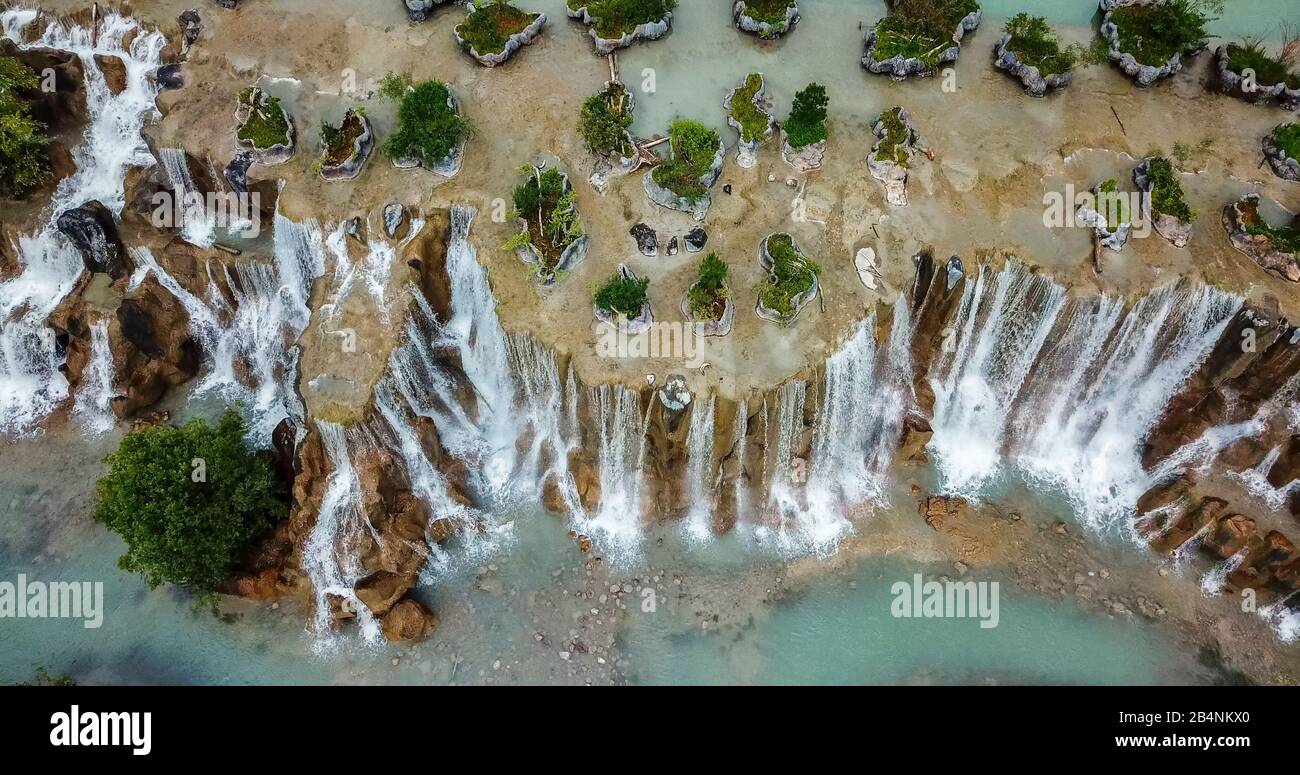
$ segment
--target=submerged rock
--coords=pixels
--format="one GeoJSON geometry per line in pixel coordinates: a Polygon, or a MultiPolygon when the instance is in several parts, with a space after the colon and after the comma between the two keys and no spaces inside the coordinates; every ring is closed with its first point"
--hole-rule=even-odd
{"type": "Polygon", "coordinates": [[[1043,75],[1037,67],[1020,62],[1015,53],[1007,47],[1013,37],[1008,33],[1002,35],[994,46],[994,63],[996,67],[1019,79],[1024,86],[1027,94],[1034,97],[1043,97],[1049,89],[1056,90],[1063,89],[1071,83],[1072,76],[1070,72],[1043,75]]]}
{"type": "Polygon", "coordinates": [[[630,229],[630,233],[637,245],[638,250],[645,256],[650,257],[656,257],[658,248],[657,235],[653,228],[644,223],[637,223],[630,229]]]}

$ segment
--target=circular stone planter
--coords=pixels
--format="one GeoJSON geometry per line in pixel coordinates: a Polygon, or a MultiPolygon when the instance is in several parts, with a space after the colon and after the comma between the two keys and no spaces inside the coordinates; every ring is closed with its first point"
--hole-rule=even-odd
{"type": "Polygon", "coordinates": [[[733,7],[733,17],[735,25],[743,31],[758,35],[760,38],[771,39],[779,37],[789,32],[800,19],[800,15],[797,2],[791,2],[786,6],[785,20],[775,23],[759,21],[748,14],[747,4],[742,0],[737,0],[733,7]]]}
{"type": "Polygon", "coordinates": [[[864,54],[861,60],[862,66],[871,73],[889,76],[892,80],[899,81],[912,77],[928,77],[934,75],[938,66],[958,61],[960,50],[960,43],[966,34],[973,32],[978,28],[982,18],[982,11],[976,10],[964,17],[957,25],[953,35],[954,44],[938,54],[934,66],[918,58],[898,55],[884,60],[876,60],[873,55],[878,38],[877,27],[873,27],[866,37],[864,54]]]}
{"type": "Polygon", "coordinates": [[[828,141],[824,140],[796,149],[789,144],[788,137],[782,128],[782,158],[785,163],[796,170],[804,173],[820,169],[823,163],[828,141]]]}
{"type": "Polygon", "coordinates": [[[714,185],[721,172],[726,149],[725,143],[721,139],[709,172],[699,178],[699,182],[706,190],[704,195],[695,200],[680,196],[657,183],[654,179],[653,169],[646,173],[643,178],[645,191],[651,201],[663,207],[689,213],[698,221],[704,221],[711,202],[711,197],[707,190],[714,185]]]}
{"type": "MultiPolygon", "coordinates": [[[[784,318],[777,311],[765,306],[760,295],[756,303],[756,313],[760,318],[786,326],[790,325],[798,316],[801,311],[816,297],[819,291],[819,277],[814,273],[813,282],[809,289],[791,298],[793,311],[788,318],[784,318]]],[[[774,260],[768,250],[768,242],[771,238],[783,233],[778,232],[765,237],[760,244],[758,250],[758,259],[761,267],[770,277],[774,264],[774,260]]],[[[791,239],[792,246],[798,255],[803,256],[796,243],[791,239]]]]}
{"type": "MultiPolygon", "coordinates": [[[[327,181],[340,181],[354,179],[360,174],[371,156],[374,146],[374,133],[369,119],[363,114],[351,110],[345,115],[343,126],[351,119],[358,119],[362,124],[362,133],[353,139],[353,150],[347,159],[336,165],[322,164],[320,171],[321,178],[327,181]]],[[[322,157],[326,150],[322,149],[322,157]]]]}
{"type": "MultiPolygon", "coordinates": [[[[620,313],[615,313],[601,309],[593,304],[593,309],[596,320],[624,331],[629,334],[639,334],[649,330],[653,323],[653,316],[648,298],[636,317],[630,319],[620,313]]],[[[624,264],[619,264],[618,271],[621,276],[630,279],[638,279],[634,272],[624,264]]]]}
{"type": "Polygon", "coordinates": [[[638,24],[630,31],[617,38],[602,38],[597,32],[595,26],[597,20],[589,12],[585,5],[575,9],[566,5],[566,11],[569,18],[577,19],[589,26],[589,33],[595,45],[596,52],[601,55],[607,55],[618,49],[630,46],[638,40],[655,40],[670,32],[672,13],[668,11],[661,20],[638,24]]]}
{"type": "Polygon", "coordinates": [[[1278,144],[1274,138],[1273,132],[1269,132],[1262,140],[1262,149],[1270,167],[1278,177],[1291,181],[1300,181],[1300,160],[1289,156],[1278,144]]]}
{"type": "Polygon", "coordinates": [[[1149,87],[1158,80],[1171,76],[1182,70],[1182,54],[1176,54],[1163,64],[1156,66],[1139,63],[1133,55],[1120,50],[1118,27],[1113,18],[1113,10],[1125,6],[1142,4],[1143,0],[1100,0],[1099,9],[1104,15],[1100,30],[1101,37],[1109,44],[1109,59],[1113,62],[1140,87],[1149,87]]]}
{"type": "Polygon", "coordinates": [[[752,102],[756,109],[767,117],[767,125],[761,139],[747,142],[744,138],[744,128],[732,115],[732,101],[739,88],[730,89],[726,94],[723,107],[726,112],[728,125],[737,131],[739,138],[737,149],[737,165],[745,169],[751,169],[757,165],[757,153],[760,146],[774,134],[775,122],[771,112],[772,108],[765,95],[766,81],[759,72],[760,88],[755,92],[752,102]]]}
{"type": "Polygon", "coordinates": [[[1014,52],[1007,48],[1012,38],[1011,34],[1004,34],[994,45],[994,66],[1019,79],[1028,95],[1035,97],[1043,97],[1050,90],[1060,90],[1065,88],[1071,83],[1072,77],[1070,72],[1049,74],[1044,76],[1037,67],[1021,63],[1014,52]]]}
{"type": "MultiPolygon", "coordinates": [[[[258,148],[249,140],[240,139],[238,134],[252,114],[252,105],[241,100],[236,108],[235,117],[237,124],[235,142],[237,151],[247,151],[251,156],[253,161],[264,166],[274,166],[282,164],[290,160],[295,152],[297,135],[296,128],[291,115],[280,104],[280,110],[287,125],[287,137],[285,143],[278,143],[266,148],[258,148]]],[[[254,86],[250,99],[268,104],[270,96],[254,86]]]]}
{"type": "MultiPolygon", "coordinates": [[[[430,164],[421,158],[413,157],[392,158],[392,165],[399,169],[407,169],[422,168],[446,178],[452,178],[460,171],[463,161],[465,149],[468,140],[461,143],[447,156],[430,164]]],[[[450,85],[448,85],[448,105],[458,116],[460,112],[458,103],[450,93],[450,85]]]]}
{"type": "Polygon", "coordinates": [[[1168,214],[1153,215],[1151,208],[1151,199],[1150,195],[1153,185],[1149,175],[1150,161],[1145,159],[1133,171],[1133,180],[1142,194],[1142,206],[1145,217],[1153,226],[1157,233],[1178,248],[1186,247],[1191,237],[1192,225],[1168,214]]]}
{"type": "Polygon", "coordinates": [[[1264,235],[1248,233],[1246,224],[1262,218],[1258,213],[1259,194],[1251,193],[1224,208],[1222,220],[1232,245],[1266,271],[1273,273],[1290,282],[1300,282],[1300,259],[1293,253],[1286,253],[1275,248],[1271,240],[1264,235]]]}
{"type": "MultiPolygon", "coordinates": [[[[547,19],[544,13],[536,13],[533,20],[522,30],[509,36],[503,49],[498,52],[479,52],[466,40],[460,36],[460,24],[452,32],[459,46],[485,67],[494,67],[505,62],[524,46],[529,45],[539,36],[547,19]]],[[[483,12],[479,7],[471,4],[467,19],[477,13],[483,12]]]]}
{"type": "MultiPolygon", "coordinates": [[[[724,301],[724,311],[721,317],[715,321],[705,321],[695,320],[692,316],[689,303],[690,289],[696,285],[692,284],[683,298],[681,305],[681,311],[684,317],[689,323],[700,327],[700,333],[704,336],[719,337],[729,335],[734,317],[735,304],[734,299],[729,295],[724,301]]],[[[724,290],[728,286],[724,284],[724,290]]]]}
{"type": "Polygon", "coordinates": [[[1231,69],[1227,47],[1219,46],[1215,53],[1215,62],[1217,74],[1217,85],[1220,91],[1257,105],[1267,105],[1274,102],[1284,109],[1292,111],[1300,110],[1300,89],[1291,89],[1283,82],[1271,85],[1257,84],[1252,85],[1242,75],[1231,69]]]}
{"type": "Polygon", "coordinates": [[[876,154],[888,133],[883,114],[874,125],[873,132],[877,138],[868,160],[870,174],[884,185],[887,202],[892,206],[905,207],[908,203],[906,187],[908,181],[910,162],[914,157],[918,134],[910,123],[908,111],[899,108],[899,119],[905,129],[906,136],[901,146],[905,153],[908,163],[899,163],[896,158],[888,159],[879,159],[876,154]]]}
{"type": "MultiPolygon", "coordinates": [[[[579,264],[586,256],[589,243],[588,236],[584,234],[564,248],[554,267],[547,268],[539,251],[531,244],[520,245],[516,250],[517,254],[523,262],[536,268],[536,275],[543,286],[550,286],[556,281],[558,272],[570,270],[579,264]]],[[[567,192],[572,188],[568,175],[561,172],[564,182],[563,191],[567,192]]],[[[521,216],[518,220],[522,230],[529,230],[529,221],[521,216]]]]}

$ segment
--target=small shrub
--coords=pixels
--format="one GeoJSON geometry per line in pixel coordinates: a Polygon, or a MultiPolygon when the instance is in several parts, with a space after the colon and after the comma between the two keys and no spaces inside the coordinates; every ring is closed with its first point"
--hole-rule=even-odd
{"type": "Polygon", "coordinates": [[[1231,43],[1226,46],[1226,51],[1230,68],[1239,74],[1249,70],[1254,72],[1256,83],[1261,86],[1271,86],[1278,83],[1284,83],[1289,89],[1300,89],[1300,76],[1291,70],[1289,64],[1268,54],[1262,41],[1255,39],[1246,39],[1241,43],[1231,43]]]}
{"type": "Polygon", "coordinates": [[[1007,46],[1022,63],[1037,68],[1042,75],[1066,73],[1070,71],[1082,56],[1078,47],[1061,48],[1058,37],[1043,17],[1021,12],[1012,17],[1004,27],[1004,31],[1012,36],[1007,46]]]}
{"type": "Polygon", "coordinates": [[[383,96],[399,101],[397,130],[385,142],[385,153],[392,159],[416,159],[427,167],[435,165],[450,156],[469,135],[469,125],[449,104],[450,92],[446,84],[439,81],[425,81],[411,87],[403,77],[389,75],[380,83],[380,92],[383,96]]]}
{"type": "Polygon", "coordinates": [[[525,165],[520,171],[528,177],[513,191],[514,213],[525,220],[525,228],[505,245],[508,250],[530,244],[541,255],[544,271],[552,270],[566,248],[583,236],[584,230],[577,212],[572,189],[566,185],[565,178],[554,166],[540,172],[532,165],[525,165]]]}
{"type": "Polygon", "coordinates": [[[795,312],[793,300],[810,289],[821,269],[817,263],[801,255],[794,247],[792,239],[788,234],[774,234],[767,239],[767,250],[772,259],[772,267],[766,280],[760,284],[759,295],[764,306],[775,311],[787,323],[795,312]]]}
{"type": "Polygon", "coordinates": [[[1105,181],[1100,184],[1096,201],[1096,210],[1106,218],[1108,232],[1115,233],[1122,225],[1132,223],[1128,205],[1128,198],[1126,194],[1118,190],[1118,181],[1113,178],[1105,181]]]}
{"type": "Polygon", "coordinates": [[[814,82],[797,92],[793,101],[791,112],[783,126],[788,142],[792,148],[799,149],[826,139],[829,135],[826,122],[829,99],[823,86],[814,82]]]}
{"type": "Polygon", "coordinates": [[[909,158],[907,144],[910,138],[911,131],[903,121],[901,115],[902,107],[894,107],[881,115],[880,120],[884,123],[885,135],[881,140],[876,152],[876,159],[882,161],[892,161],[896,164],[905,167],[909,166],[909,158]]]}
{"type": "Polygon", "coordinates": [[[1293,225],[1281,227],[1274,227],[1268,224],[1259,213],[1257,202],[1239,204],[1242,211],[1242,220],[1247,234],[1267,237],[1274,249],[1287,253],[1295,254],[1300,253],[1300,229],[1293,225]]]}
{"type": "Polygon", "coordinates": [[[616,38],[630,32],[640,24],[659,21],[677,6],[677,0],[567,0],[568,7],[575,10],[586,6],[590,17],[594,20],[593,27],[601,38],[616,38]]]}
{"type": "Polygon", "coordinates": [[[746,0],[746,15],[758,22],[775,25],[785,21],[788,8],[795,5],[794,0],[746,0]]]}
{"type": "Polygon", "coordinates": [[[125,539],[128,551],[117,563],[124,571],[141,573],[151,588],[165,582],[180,585],[201,593],[212,592],[229,574],[241,549],[288,514],[270,465],[246,446],[244,421],[230,410],[213,426],[198,418],[179,428],[167,425],[150,426],[127,434],[116,451],[108,456],[109,472],[99,481],[95,519],[125,539]],[[203,476],[198,473],[201,460],[203,476]]]}
{"type": "Polygon", "coordinates": [[[631,155],[635,150],[628,141],[626,132],[633,122],[633,117],[629,108],[632,98],[621,84],[613,83],[605,90],[586,99],[581,108],[579,123],[579,131],[592,153],[615,154],[626,157],[631,155]]]}
{"type": "Polygon", "coordinates": [[[326,122],[322,122],[320,130],[323,147],[321,161],[323,165],[335,167],[349,161],[355,149],[355,142],[365,131],[364,113],[358,108],[353,108],[346,113],[340,126],[336,127],[326,122]]]}
{"type": "Polygon", "coordinates": [[[881,61],[897,56],[919,59],[933,66],[941,52],[954,44],[954,37],[957,27],[966,15],[980,9],[977,0],[896,0],[891,6],[888,14],[876,27],[877,39],[872,58],[881,61]]]}
{"type": "Polygon", "coordinates": [[[655,182],[672,192],[691,201],[696,201],[706,195],[707,191],[700,179],[710,173],[720,142],[718,133],[699,122],[687,119],[679,119],[671,124],[670,133],[673,155],[672,159],[654,168],[652,175],[655,182]]]}
{"type": "Polygon", "coordinates": [[[0,196],[14,198],[25,196],[46,181],[51,173],[48,145],[50,139],[44,134],[46,127],[31,116],[31,105],[20,93],[36,90],[40,85],[40,77],[16,58],[0,56],[0,196]]]}
{"type": "Polygon", "coordinates": [[[720,319],[725,310],[725,301],[730,295],[725,285],[728,274],[728,267],[715,252],[709,252],[701,262],[697,270],[697,279],[688,292],[688,306],[692,319],[698,321],[716,321],[720,319]]]}
{"type": "Polygon", "coordinates": [[[1208,35],[1206,25],[1213,20],[1211,9],[1216,5],[1205,0],[1164,0],[1160,2],[1122,6],[1113,11],[1112,17],[1118,29],[1120,50],[1133,55],[1139,63],[1159,67],[1176,55],[1184,55],[1194,52],[1208,35]]]}
{"type": "Polygon", "coordinates": [[[1156,215],[1170,215],[1187,224],[1196,219],[1196,212],[1186,203],[1182,186],[1170,161],[1162,156],[1156,156],[1148,160],[1148,172],[1152,186],[1150,194],[1152,212],[1156,215]]]}
{"type": "Polygon", "coordinates": [[[1272,131],[1274,141],[1287,157],[1300,160],[1300,123],[1283,123],[1272,131]]]}
{"type": "Polygon", "coordinates": [[[629,318],[634,318],[639,315],[648,298],[647,290],[649,282],[649,278],[632,278],[616,273],[594,293],[594,302],[597,307],[610,313],[621,314],[629,318]]]}
{"type": "Polygon", "coordinates": [[[502,53],[510,37],[522,31],[537,18],[538,14],[525,12],[515,7],[506,0],[486,0],[475,4],[466,19],[454,29],[456,34],[480,54],[502,53]]]}

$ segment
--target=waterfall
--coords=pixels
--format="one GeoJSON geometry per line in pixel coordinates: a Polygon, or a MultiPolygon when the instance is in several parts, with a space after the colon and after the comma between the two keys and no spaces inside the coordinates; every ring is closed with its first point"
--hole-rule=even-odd
{"type": "Polygon", "coordinates": [[[44,324],[49,315],[72,289],[84,268],[80,255],[54,227],[59,214],[96,199],[117,214],[124,205],[123,183],[127,169],[155,163],[139,132],[147,118],[154,114],[157,89],[149,75],[160,65],[164,36],[115,13],[105,13],[96,30],[50,21],[37,40],[27,44],[23,33],[40,15],[31,9],[0,10],[0,31],[20,48],[51,48],[74,53],[82,63],[89,124],[81,141],[72,151],[76,171],[58,183],[52,198],[46,225],[33,234],[19,236],[14,246],[20,268],[19,276],[0,282],[0,432],[28,433],[69,395],[69,385],[58,369],[62,358],[56,351],[53,334],[44,324]],[[127,69],[126,89],[113,95],[95,59],[99,55],[122,59],[127,69]],[[123,44],[129,34],[133,36],[129,47],[123,44]]]}
{"type": "Polygon", "coordinates": [[[511,334],[507,340],[510,367],[519,391],[521,409],[531,436],[527,457],[520,466],[515,478],[523,485],[541,482],[547,474],[554,477],[570,516],[581,515],[580,501],[572,474],[568,469],[568,456],[579,440],[576,418],[576,383],[570,369],[566,383],[562,385],[555,353],[528,334],[511,334]]]}
{"type": "Polygon", "coordinates": [[[91,343],[90,356],[82,376],[81,384],[74,406],[73,414],[87,430],[98,433],[106,432],[114,426],[115,418],[111,410],[111,401],[115,394],[113,382],[115,372],[108,340],[107,324],[102,320],[91,325],[91,343]]]}
{"type": "Polygon", "coordinates": [[[995,276],[985,269],[967,290],[958,313],[957,346],[939,357],[931,381],[935,389],[934,436],[930,444],[944,491],[977,499],[1004,468],[1016,468],[1030,483],[1065,494],[1083,522],[1097,528],[1125,528],[1135,501],[1152,483],[1152,473],[1142,470],[1141,450],[1145,437],[1170,399],[1205,358],[1241,304],[1241,299],[1207,286],[1179,283],[1155,289],[1126,310],[1123,300],[1107,296],[1067,300],[1064,289],[1013,261],[995,276]]]}
{"type": "MultiPolygon", "coordinates": [[[[359,434],[351,434],[333,422],[316,421],[332,471],[328,477],[318,516],[303,548],[302,565],[312,583],[315,599],[312,630],[322,637],[331,631],[331,613],[330,598],[338,598],[345,610],[356,613],[364,639],[371,642],[380,640],[379,623],[355,595],[354,588],[363,573],[355,547],[356,539],[371,529],[361,509],[361,486],[351,456],[368,441],[359,434]]],[[[320,637],[316,648],[325,648],[330,641],[320,637]]]]}
{"type": "Polygon", "coordinates": [[[636,554],[642,537],[641,510],[642,461],[649,411],[641,412],[639,393],[620,385],[604,384],[588,389],[589,418],[598,435],[598,471],[601,488],[600,501],[595,513],[576,519],[577,528],[604,540],[607,549],[625,557],[636,554]]]}
{"type": "Polygon", "coordinates": [[[296,223],[276,213],[274,231],[274,263],[251,261],[237,263],[233,269],[209,262],[207,290],[200,299],[164,270],[145,247],[132,249],[136,263],[154,274],[162,286],[176,297],[189,315],[191,331],[206,357],[207,372],[193,389],[194,395],[215,394],[230,404],[240,404],[247,416],[250,440],[258,446],[268,446],[273,429],[287,417],[303,420],[296,385],[298,352],[295,343],[310,321],[309,295],[312,282],[325,271],[320,229],[314,222],[296,223]],[[231,299],[222,290],[228,287],[231,299]]]}
{"type": "Polygon", "coordinates": [[[710,395],[706,403],[696,397],[691,415],[686,443],[687,449],[686,480],[690,505],[683,529],[688,538],[697,541],[707,541],[712,535],[711,519],[716,501],[716,468],[714,464],[714,448],[716,395],[710,395]]]}
{"type": "MultiPolygon", "coordinates": [[[[748,412],[747,403],[744,399],[738,402],[732,429],[732,436],[735,458],[738,462],[739,470],[743,472],[747,450],[748,412]]],[[[748,506],[747,497],[748,478],[742,474],[735,477],[733,484],[734,509],[738,520],[743,519],[748,506]]]]}
{"type": "Polygon", "coordinates": [[[173,205],[173,209],[180,217],[181,237],[191,244],[204,248],[210,247],[216,242],[215,231],[216,225],[204,204],[203,195],[195,184],[190,171],[186,152],[180,148],[161,148],[159,152],[159,158],[167,175],[177,201],[173,205]]]}

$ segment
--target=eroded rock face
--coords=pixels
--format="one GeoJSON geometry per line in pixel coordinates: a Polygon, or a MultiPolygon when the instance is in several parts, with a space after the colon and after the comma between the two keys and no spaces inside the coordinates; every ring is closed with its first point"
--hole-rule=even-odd
{"type": "Polygon", "coordinates": [[[190,335],[188,315],[179,302],[150,274],[135,291],[127,295],[118,307],[114,324],[109,327],[109,342],[124,393],[113,398],[111,406],[117,417],[130,417],[160,400],[169,389],[185,383],[197,376],[201,363],[201,353],[198,345],[190,335]]]}
{"type": "Polygon", "coordinates": [[[93,273],[105,273],[115,280],[128,276],[133,269],[128,252],[118,236],[117,228],[112,212],[100,202],[93,201],[60,214],[56,222],[57,227],[79,251],[86,269],[93,273]]]}
{"type": "Polygon", "coordinates": [[[942,266],[937,266],[932,253],[923,251],[912,258],[916,269],[911,295],[913,328],[912,349],[913,385],[920,411],[926,416],[932,415],[935,398],[928,376],[931,364],[940,352],[944,341],[943,328],[961,302],[965,281],[964,269],[961,257],[953,256],[942,266]]]}

